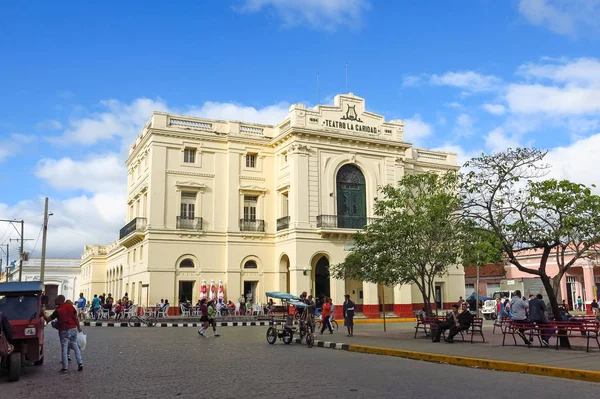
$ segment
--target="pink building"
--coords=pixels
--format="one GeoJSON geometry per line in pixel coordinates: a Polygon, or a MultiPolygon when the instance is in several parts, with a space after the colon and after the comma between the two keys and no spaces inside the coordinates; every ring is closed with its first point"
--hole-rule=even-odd
{"type": "MultiPolygon", "coordinates": [[[[597,260],[586,259],[578,259],[563,277],[561,281],[561,296],[569,305],[571,310],[577,302],[577,297],[580,296],[588,308],[592,300],[598,298],[598,293],[600,290],[600,268],[597,260]]],[[[522,265],[527,268],[538,269],[541,256],[541,251],[532,251],[527,254],[523,253],[518,257],[522,265]]],[[[537,276],[520,271],[513,265],[509,263],[505,266],[507,279],[535,278],[537,276]]],[[[558,272],[558,266],[554,257],[551,255],[546,266],[548,275],[553,278],[558,272]]],[[[567,253],[565,256],[565,262],[568,262],[573,257],[567,253]]]]}

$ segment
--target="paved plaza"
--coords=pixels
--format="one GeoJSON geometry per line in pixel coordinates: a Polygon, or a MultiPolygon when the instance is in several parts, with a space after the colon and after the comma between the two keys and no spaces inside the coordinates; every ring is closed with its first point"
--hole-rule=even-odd
{"type": "MultiPolygon", "coordinates": [[[[294,344],[287,346],[279,341],[274,345],[267,345],[265,337],[266,327],[226,327],[220,329],[222,337],[201,339],[194,328],[127,328],[87,327],[88,347],[84,353],[85,369],[79,374],[73,364],[68,375],[59,375],[59,345],[56,331],[47,327],[46,344],[46,360],[43,366],[25,368],[20,382],[9,384],[3,376],[1,392],[5,398],[29,398],[37,394],[55,399],[62,398],[214,398],[315,397],[324,395],[329,398],[413,398],[443,396],[480,399],[484,391],[487,398],[513,396],[517,388],[520,397],[559,397],[565,395],[592,397],[597,394],[598,384],[544,377],[466,368],[390,357],[331,350],[294,344]],[[465,388],[474,385],[485,390],[465,388]]],[[[381,325],[358,325],[354,341],[368,340],[381,329],[381,325]]],[[[410,324],[396,323],[387,334],[401,334],[410,324]]],[[[348,341],[341,330],[333,336],[333,341],[348,341]]],[[[457,344],[453,348],[485,348],[479,345],[457,344]]],[[[424,340],[412,340],[408,343],[433,345],[424,340]]],[[[520,347],[524,354],[532,351],[520,347]]],[[[438,343],[439,348],[452,346],[438,343]]]]}

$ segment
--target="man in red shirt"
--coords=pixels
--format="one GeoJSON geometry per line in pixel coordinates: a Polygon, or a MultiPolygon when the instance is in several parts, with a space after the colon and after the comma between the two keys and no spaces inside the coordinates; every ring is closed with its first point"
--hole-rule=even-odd
{"type": "Polygon", "coordinates": [[[56,328],[58,329],[62,352],[62,366],[61,373],[66,373],[68,370],[68,355],[69,347],[74,350],[78,366],[78,371],[83,371],[83,362],[80,349],[77,340],[77,333],[82,331],[76,311],[72,304],[65,303],[65,298],[62,294],[55,298],[56,309],[49,317],[42,313],[45,320],[48,322],[57,319],[57,324],[56,328]]]}
{"type": "Polygon", "coordinates": [[[324,299],[324,304],[322,310],[322,324],[321,333],[322,335],[325,330],[325,329],[329,329],[331,335],[333,332],[330,322],[331,310],[331,305],[329,300],[326,296],[324,299]]]}

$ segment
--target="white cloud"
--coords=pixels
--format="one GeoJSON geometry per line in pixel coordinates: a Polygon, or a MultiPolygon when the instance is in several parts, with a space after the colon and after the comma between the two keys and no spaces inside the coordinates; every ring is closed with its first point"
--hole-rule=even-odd
{"type": "Polygon", "coordinates": [[[444,105],[449,108],[453,108],[457,109],[462,107],[462,104],[461,104],[457,102],[451,102],[444,104],[444,105]]]}
{"type": "Polygon", "coordinates": [[[562,59],[555,60],[548,58],[544,58],[542,63],[530,63],[520,66],[517,73],[527,78],[538,79],[548,79],[554,82],[563,83],[584,87],[589,85],[600,86],[600,61],[594,58],[562,59]]]}
{"type": "Polygon", "coordinates": [[[503,128],[499,127],[491,131],[485,138],[485,144],[488,149],[492,152],[498,152],[506,150],[508,148],[516,148],[522,146],[518,137],[513,135],[514,136],[508,136],[505,132],[503,128]]]}
{"type": "Polygon", "coordinates": [[[538,84],[531,85],[511,84],[508,88],[508,92],[506,96],[506,100],[512,112],[521,113],[547,113],[579,115],[596,112],[600,112],[600,88],[589,88],[545,86],[538,84]]]}
{"type": "Polygon", "coordinates": [[[504,114],[506,109],[503,105],[499,104],[494,104],[486,103],[481,106],[482,109],[491,114],[496,115],[502,115],[504,114]]]}
{"type": "Polygon", "coordinates": [[[18,155],[23,145],[33,142],[34,138],[33,136],[15,133],[13,133],[6,139],[0,141],[0,163],[11,157],[18,155]]]}
{"type": "Polygon", "coordinates": [[[422,120],[420,114],[415,114],[412,118],[404,120],[404,141],[412,143],[419,146],[422,140],[430,136],[433,131],[432,126],[422,120]]]}
{"type": "Polygon", "coordinates": [[[518,74],[527,78],[529,82],[510,84],[507,89],[506,100],[511,112],[525,114],[542,113],[554,116],[582,115],[600,112],[600,60],[588,58],[582,58],[573,60],[565,59],[557,60],[545,59],[537,64],[525,64],[519,68],[518,74]]]}
{"type": "Polygon", "coordinates": [[[473,135],[475,131],[474,127],[475,119],[467,114],[460,114],[456,119],[455,126],[453,130],[453,134],[457,137],[469,137],[473,135]]]}
{"type": "Polygon", "coordinates": [[[552,165],[548,178],[567,179],[571,181],[588,185],[594,184],[598,186],[596,189],[597,193],[600,191],[600,176],[597,172],[597,155],[600,151],[600,132],[587,138],[582,139],[566,147],[557,147],[550,150],[544,161],[552,165]]]}
{"type": "Polygon", "coordinates": [[[457,164],[462,166],[466,162],[471,159],[480,155],[483,151],[478,149],[472,150],[466,150],[462,147],[458,145],[449,143],[446,143],[441,146],[432,149],[436,151],[441,151],[453,153],[457,154],[457,164]]]}
{"type": "MultiPolygon", "coordinates": [[[[118,238],[118,232],[124,223],[126,195],[119,196],[102,194],[96,194],[88,196],[81,196],[63,200],[49,199],[49,210],[54,214],[49,219],[47,246],[47,257],[80,257],[85,244],[108,244],[118,238]]],[[[44,198],[40,197],[32,200],[24,200],[10,207],[5,204],[0,203],[0,218],[16,218],[25,220],[25,237],[33,240],[25,242],[25,252],[33,252],[30,256],[39,257],[41,250],[40,228],[43,220],[44,198]]],[[[19,238],[12,228],[7,238],[19,238]]],[[[11,253],[16,254],[16,248],[12,248],[11,253]]],[[[16,255],[10,260],[16,260],[16,255]]]]}
{"type": "Polygon", "coordinates": [[[496,90],[501,83],[500,79],[491,75],[484,75],[471,71],[466,71],[464,72],[447,72],[442,75],[432,75],[429,80],[430,84],[438,86],[449,86],[463,89],[469,92],[482,92],[496,90]]]}
{"type": "Polygon", "coordinates": [[[422,79],[422,76],[408,76],[403,79],[402,87],[413,87],[417,86],[421,83],[422,79]]]}
{"type": "Polygon", "coordinates": [[[600,0],[520,0],[519,7],[519,11],[527,20],[535,25],[547,27],[552,32],[565,35],[574,36],[581,30],[590,28],[595,32],[600,25],[600,0]]]}
{"type": "Polygon", "coordinates": [[[59,121],[55,120],[45,120],[47,121],[42,121],[36,124],[35,127],[39,129],[58,130],[62,129],[62,125],[59,121]]]}
{"type": "Polygon", "coordinates": [[[276,124],[281,122],[288,116],[289,104],[284,102],[258,109],[253,107],[229,103],[206,102],[199,108],[193,107],[183,112],[186,115],[202,117],[214,119],[233,120],[248,122],[267,124],[276,124]]]}
{"type": "Polygon", "coordinates": [[[245,0],[244,4],[236,9],[241,12],[255,13],[265,9],[274,11],[279,17],[283,19],[284,25],[289,27],[307,24],[314,28],[321,30],[334,30],[339,26],[355,27],[360,23],[363,13],[371,8],[371,4],[366,0],[245,0]]]}
{"type": "Polygon", "coordinates": [[[119,154],[110,153],[102,156],[95,155],[91,156],[85,161],[76,161],[67,157],[58,160],[52,159],[42,159],[38,164],[36,170],[36,177],[46,180],[51,186],[59,190],[83,190],[89,193],[124,194],[126,191],[126,181],[127,171],[124,165],[124,161],[120,159],[119,154]]]}
{"type": "Polygon", "coordinates": [[[139,98],[127,104],[113,99],[101,102],[100,106],[105,108],[105,112],[93,113],[87,117],[69,120],[69,126],[60,138],[49,139],[54,143],[65,144],[73,143],[87,145],[92,145],[102,141],[120,139],[127,146],[131,143],[151,116],[153,112],[158,111],[217,119],[236,120],[269,124],[279,123],[288,115],[289,103],[280,103],[259,108],[231,103],[206,102],[199,106],[189,106],[181,108],[169,108],[164,100],[158,99],[139,98]]]}

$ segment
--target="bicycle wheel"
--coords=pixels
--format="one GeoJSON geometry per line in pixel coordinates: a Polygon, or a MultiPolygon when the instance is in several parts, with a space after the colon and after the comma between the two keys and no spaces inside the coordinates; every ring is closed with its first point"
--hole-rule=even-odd
{"type": "Polygon", "coordinates": [[[277,338],[277,331],[275,327],[269,327],[266,334],[267,342],[272,345],[276,342],[277,338]]]}
{"type": "Polygon", "coordinates": [[[131,316],[128,322],[130,327],[134,327],[142,325],[141,324],[141,320],[139,316],[131,316]]]}
{"type": "Polygon", "coordinates": [[[306,344],[308,348],[312,348],[314,344],[314,335],[312,333],[308,333],[306,337],[306,344]]]}
{"type": "Polygon", "coordinates": [[[283,337],[282,339],[284,343],[288,345],[292,343],[293,339],[293,332],[291,329],[287,328],[285,328],[283,333],[283,337]]]}
{"type": "Polygon", "coordinates": [[[145,321],[148,327],[153,327],[157,325],[157,318],[153,316],[148,316],[145,321]]]}
{"type": "Polygon", "coordinates": [[[320,330],[322,325],[322,324],[321,320],[317,320],[315,323],[316,326],[316,330],[320,330]]]}
{"type": "Polygon", "coordinates": [[[339,326],[336,320],[333,320],[332,323],[333,328],[337,331],[339,330],[339,326]]]}

